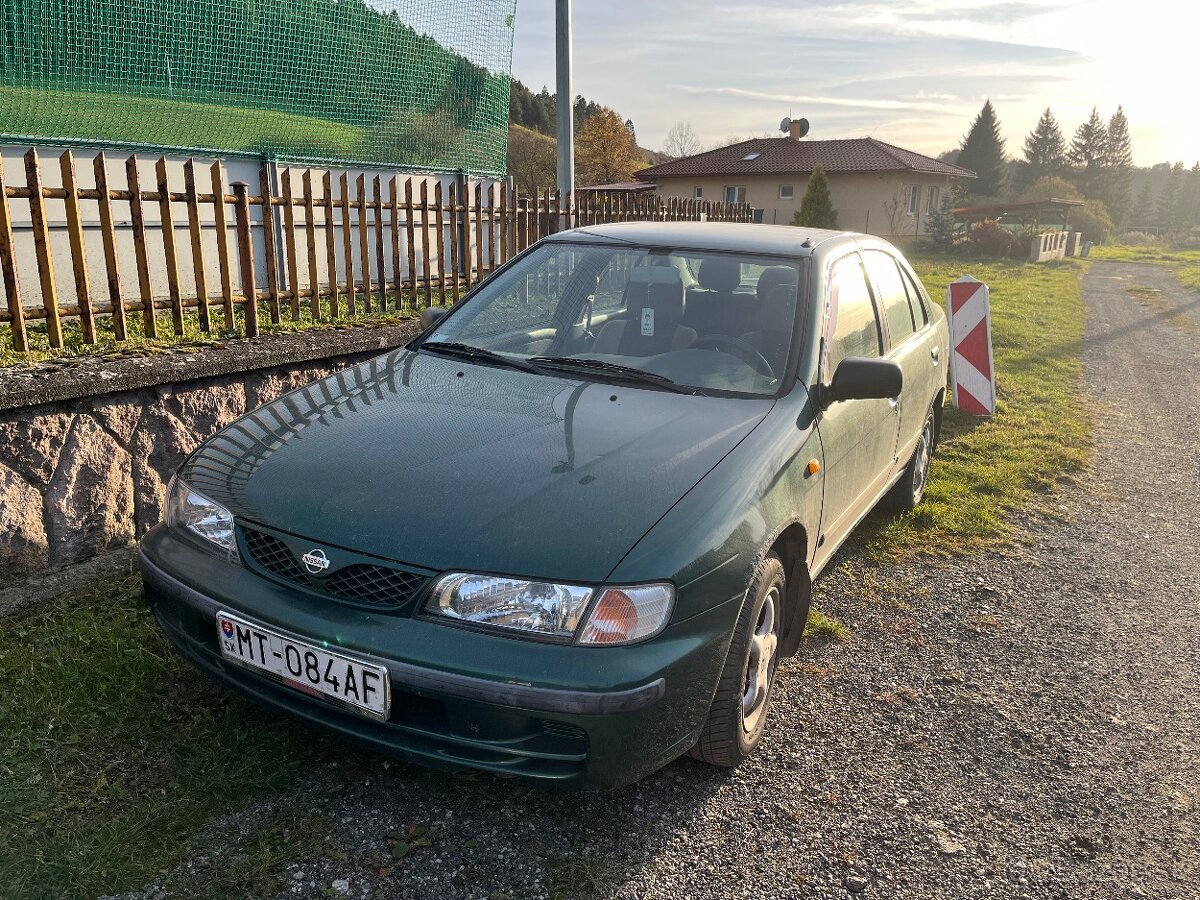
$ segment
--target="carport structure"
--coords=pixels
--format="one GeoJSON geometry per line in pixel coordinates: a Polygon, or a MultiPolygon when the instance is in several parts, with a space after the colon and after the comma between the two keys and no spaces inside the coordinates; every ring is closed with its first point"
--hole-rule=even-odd
{"type": "Polygon", "coordinates": [[[1069,217],[1072,209],[1083,206],[1083,201],[1055,198],[1049,198],[1038,200],[955,208],[952,212],[957,222],[965,223],[969,229],[971,225],[984,220],[995,220],[1004,225],[1019,225],[1039,232],[1043,225],[1056,227],[1060,231],[1069,231],[1069,217]]]}

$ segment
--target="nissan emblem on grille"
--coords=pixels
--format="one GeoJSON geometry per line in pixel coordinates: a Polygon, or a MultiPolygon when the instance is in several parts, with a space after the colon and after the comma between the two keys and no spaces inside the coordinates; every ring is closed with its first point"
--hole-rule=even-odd
{"type": "Polygon", "coordinates": [[[308,571],[313,574],[318,574],[329,568],[330,562],[325,552],[318,548],[305,553],[302,557],[302,561],[308,571]]]}

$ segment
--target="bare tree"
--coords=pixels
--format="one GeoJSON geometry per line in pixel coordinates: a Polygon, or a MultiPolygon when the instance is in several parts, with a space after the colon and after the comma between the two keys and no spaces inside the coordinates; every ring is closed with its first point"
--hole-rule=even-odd
{"type": "Polygon", "coordinates": [[[693,155],[700,152],[702,147],[698,138],[689,122],[683,121],[674,124],[668,132],[662,151],[665,155],[675,159],[693,155]]]}

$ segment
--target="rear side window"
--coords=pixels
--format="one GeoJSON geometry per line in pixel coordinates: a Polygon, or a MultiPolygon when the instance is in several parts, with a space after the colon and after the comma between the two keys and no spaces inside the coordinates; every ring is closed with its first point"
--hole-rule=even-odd
{"type": "Polygon", "coordinates": [[[916,323],[918,329],[928,323],[929,319],[928,310],[926,306],[927,298],[923,291],[919,288],[918,283],[913,273],[908,267],[901,263],[898,266],[902,274],[903,281],[908,292],[916,323]]]}
{"type": "Polygon", "coordinates": [[[848,356],[875,358],[882,356],[881,334],[877,314],[863,269],[857,257],[848,257],[836,263],[832,273],[830,285],[830,311],[827,377],[831,377],[838,364],[848,356]]]}
{"type": "Polygon", "coordinates": [[[914,312],[908,291],[903,281],[895,259],[885,252],[869,250],[864,253],[868,269],[879,292],[879,299],[887,322],[893,345],[899,345],[918,329],[919,314],[914,312]]]}

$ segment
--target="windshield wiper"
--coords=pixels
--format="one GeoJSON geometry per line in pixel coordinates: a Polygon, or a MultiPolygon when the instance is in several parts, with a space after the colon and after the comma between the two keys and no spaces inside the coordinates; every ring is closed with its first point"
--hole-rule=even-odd
{"type": "Polygon", "coordinates": [[[517,369],[528,372],[538,372],[538,367],[524,360],[503,355],[490,350],[458,342],[434,341],[426,341],[419,345],[418,349],[423,349],[449,356],[471,360],[496,364],[517,369]]]}
{"type": "Polygon", "coordinates": [[[621,379],[659,387],[678,393],[702,395],[701,389],[678,384],[668,377],[633,367],[591,358],[561,357],[529,357],[528,362],[544,369],[554,368],[564,370],[591,372],[610,375],[621,379]]]}

